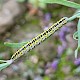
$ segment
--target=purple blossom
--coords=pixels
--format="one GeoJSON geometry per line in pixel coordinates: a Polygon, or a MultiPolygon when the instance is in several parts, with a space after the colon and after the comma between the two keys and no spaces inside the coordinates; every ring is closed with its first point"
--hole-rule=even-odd
{"type": "Polygon", "coordinates": [[[62,43],[63,44],[58,46],[58,51],[57,49],[58,53],[58,56],[61,56],[63,52],[66,48],[67,47],[66,38],[66,34],[70,31],[68,27],[63,27],[60,29],[59,36],[62,43]]]}
{"type": "Polygon", "coordinates": [[[47,30],[48,28],[48,26],[44,26],[44,30],[47,30]]]}
{"type": "Polygon", "coordinates": [[[44,25],[44,30],[47,30],[49,27],[50,26],[53,24],[51,22],[49,25],[45,26],[44,25]]]}
{"type": "Polygon", "coordinates": [[[64,50],[64,47],[60,45],[59,44],[58,48],[57,52],[58,50],[58,56],[61,56],[64,50]]]}
{"type": "Polygon", "coordinates": [[[79,58],[75,60],[74,63],[76,65],[80,65],[80,58],[79,58]]]}
{"type": "Polygon", "coordinates": [[[66,27],[62,27],[60,30],[59,34],[60,40],[63,41],[61,42],[66,41],[66,35],[69,31],[69,28],[65,26],[66,27]]]}
{"type": "Polygon", "coordinates": [[[43,30],[47,30],[49,27],[50,26],[51,26],[50,20],[51,18],[51,14],[49,13],[45,13],[44,16],[43,21],[44,27],[43,25],[43,30]],[[50,23],[50,24],[49,25],[49,23],[50,23]]]}
{"type": "Polygon", "coordinates": [[[50,13],[46,13],[44,17],[44,20],[47,22],[49,22],[51,18],[51,14],[50,13]]]}
{"type": "Polygon", "coordinates": [[[51,66],[55,71],[58,65],[59,61],[59,59],[58,61],[57,59],[53,61],[51,65],[51,66]]]}

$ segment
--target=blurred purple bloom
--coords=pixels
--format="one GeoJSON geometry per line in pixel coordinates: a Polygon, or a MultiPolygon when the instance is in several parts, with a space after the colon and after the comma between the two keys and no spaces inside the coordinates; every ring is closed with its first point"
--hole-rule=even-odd
{"type": "Polygon", "coordinates": [[[45,13],[44,16],[43,21],[44,27],[43,25],[43,30],[47,30],[49,27],[50,26],[52,25],[48,23],[50,23],[51,15],[50,13],[45,13]]]}
{"type": "Polygon", "coordinates": [[[48,62],[45,67],[47,68],[51,67],[51,63],[48,62]]]}
{"type": "Polygon", "coordinates": [[[47,30],[48,28],[48,26],[44,26],[44,30],[47,30]]]}
{"type": "Polygon", "coordinates": [[[69,31],[69,28],[67,27],[62,27],[60,30],[59,34],[60,40],[63,41],[61,42],[66,41],[66,35],[69,31]]]}
{"type": "Polygon", "coordinates": [[[74,63],[76,65],[80,65],[80,58],[79,58],[75,60],[74,63]]]}
{"type": "Polygon", "coordinates": [[[53,24],[51,22],[48,26],[44,26],[44,30],[47,30],[49,27],[50,26],[53,24]]]}
{"type": "Polygon", "coordinates": [[[61,56],[64,50],[64,47],[63,47],[59,45],[58,48],[57,52],[58,50],[58,56],[61,56]]]}
{"type": "Polygon", "coordinates": [[[59,60],[54,60],[51,65],[51,66],[55,71],[58,65],[59,60]]]}
{"type": "Polygon", "coordinates": [[[44,20],[47,22],[49,22],[51,18],[51,14],[50,13],[46,13],[44,17],[44,20]]]}
{"type": "Polygon", "coordinates": [[[66,34],[70,31],[68,27],[63,27],[60,29],[59,36],[62,43],[61,47],[59,44],[58,49],[58,56],[61,56],[63,52],[66,48],[67,47],[66,38],[66,34]]]}

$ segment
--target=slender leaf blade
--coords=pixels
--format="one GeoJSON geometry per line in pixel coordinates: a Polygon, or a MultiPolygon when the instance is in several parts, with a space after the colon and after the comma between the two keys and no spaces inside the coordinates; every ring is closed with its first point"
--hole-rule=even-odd
{"type": "Polygon", "coordinates": [[[8,61],[4,60],[0,60],[1,64],[0,62],[0,71],[9,66],[12,62],[12,60],[6,60],[8,61]]]}
{"type": "Polygon", "coordinates": [[[73,34],[73,38],[76,40],[78,40],[78,31],[77,31],[73,34]]]}
{"type": "Polygon", "coordinates": [[[3,63],[1,64],[0,65],[0,71],[5,68],[9,66],[11,64],[7,63],[3,63]]]}
{"type": "Polygon", "coordinates": [[[15,48],[19,48],[28,43],[29,42],[25,42],[17,43],[13,43],[5,42],[4,45],[10,47],[15,48]]]}
{"type": "Polygon", "coordinates": [[[78,9],[80,9],[80,4],[73,2],[65,0],[39,0],[40,2],[47,3],[54,3],[59,4],[70,7],[78,9]]]}
{"type": "Polygon", "coordinates": [[[77,27],[78,31],[77,30],[76,34],[78,37],[78,46],[76,50],[75,51],[75,58],[77,58],[78,53],[80,50],[80,19],[79,19],[77,27]]]}
{"type": "Polygon", "coordinates": [[[77,28],[78,26],[78,48],[80,48],[80,17],[78,23],[78,24],[77,28]]]}

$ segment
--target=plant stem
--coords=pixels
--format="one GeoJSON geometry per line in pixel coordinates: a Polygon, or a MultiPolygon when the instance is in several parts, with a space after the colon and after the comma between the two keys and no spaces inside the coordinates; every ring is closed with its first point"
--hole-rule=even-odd
{"type": "Polygon", "coordinates": [[[69,22],[73,20],[77,17],[80,16],[80,13],[76,13],[76,14],[72,16],[69,18],[68,19],[69,22]]]}

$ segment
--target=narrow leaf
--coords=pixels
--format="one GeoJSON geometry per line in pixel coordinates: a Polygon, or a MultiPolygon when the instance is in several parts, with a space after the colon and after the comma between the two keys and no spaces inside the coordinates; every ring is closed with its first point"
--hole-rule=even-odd
{"type": "Polygon", "coordinates": [[[68,22],[73,20],[79,16],[80,16],[80,11],[77,12],[72,16],[69,18],[68,17],[68,22]]]}
{"type": "Polygon", "coordinates": [[[15,48],[19,48],[28,43],[28,42],[14,43],[4,42],[4,45],[10,47],[15,48]]]}
{"type": "Polygon", "coordinates": [[[78,48],[80,48],[80,17],[78,23],[77,29],[78,27],[78,48]]]}
{"type": "Polygon", "coordinates": [[[7,61],[3,60],[0,60],[0,63],[8,62],[7,61]]]}
{"type": "Polygon", "coordinates": [[[0,60],[0,62],[2,62],[0,65],[0,71],[5,68],[9,66],[12,62],[11,60],[7,60],[7,61],[4,60],[0,60]]]}
{"type": "Polygon", "coordinates": [[[54,3],[59,4],[70,7],[80,9],[80,4],[77,4],[77,3],[65,0],[39,0],[40,2],[47,3],[54,3]]]}
{"type": "Polygon", "coordinates": [[[73,38],[76,40],[78,40],[78,31],[77,31],[73,34],[73,38]]]}
{"type": "Polygon", "coordinates": [[[76,50],[75,51],[75,58],[77,58],[78,53],[80,50],[80,19],[79,19],[77,27],[78,30],[76,34],[77,34],[78,38],[78,46],[76,50]]]}
{"type": "Polygon", "coordinates": [[[77,60],[78,51],[78,47],[75,51],[75,57],[77,60]]]}
{"type": "Polygon", "coordinates": [[[0,71],[5,68],[9,66],[11,64],[7,63],[3,63],[1,64],[0,65],[0,71]]]}

